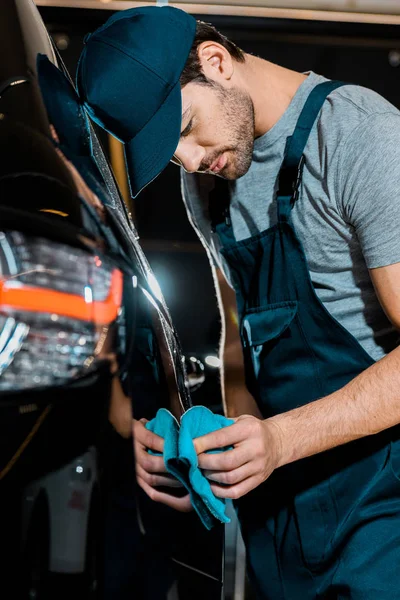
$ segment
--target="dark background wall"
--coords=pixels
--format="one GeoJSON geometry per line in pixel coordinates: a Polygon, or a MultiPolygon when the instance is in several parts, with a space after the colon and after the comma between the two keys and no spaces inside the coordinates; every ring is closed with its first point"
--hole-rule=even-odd
{"type": "MultiPolygon", "coordinates": [[[[298,71],[312,70],[329,78],[339,79],[372,88],[400,108],[400,31],[398,26],[357,24],[298,20],[195,15],[202,20],[210,22],[244,50],[298,71]]],[[[131,207],[143,247],[158,279],[180,336],[185,354],[195,354],[201,358],[217,352],[219,333],[219,321],[213,285],[205,252],[187,220],[180,196],[178,167],[171,165],[141,193],[131,207]]],[[[112,13],[108,10],[41,7],[40,11],[47,27],[58,47],[70,74],[74,79],[77,61],[82,48],[84,35],[101,25],[112,13]]],[[[208,370],[208,383],[197,394],[214,394],[217,403],[219,391],[216,371],[208,370]]],[[[104,148],[108,153],[108,138],[99,132],[104,148]]]]}

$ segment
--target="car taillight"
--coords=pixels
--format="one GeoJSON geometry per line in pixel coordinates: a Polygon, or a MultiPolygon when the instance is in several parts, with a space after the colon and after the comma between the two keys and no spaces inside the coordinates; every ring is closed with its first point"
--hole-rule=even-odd
{"type": "Polygon", "coordinates": [[[115,326],[121,313],[123,274],[106,257],[74,247],[14,231],[0,232],[0,391],[19,390],[63,383],[82,375],[95,367],[96,363],[104,354],[114,350],[115,326]]]}

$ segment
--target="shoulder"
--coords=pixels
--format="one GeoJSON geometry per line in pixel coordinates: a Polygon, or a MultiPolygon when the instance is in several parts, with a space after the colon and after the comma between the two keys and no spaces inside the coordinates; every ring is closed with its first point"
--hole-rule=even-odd
{"type": "Polygon", "coordinates": [[[399,114],[399,110],[379,93],[369,88],[349,83],[335,90],[328,99],[333,107],[338,110],[347,110],[365,117],[375,114],[391,112],[399,114]]]}
{"type": "Polygon", "coordinates": [[[351,84],[346,84],[333,92],[327,99],[321,111],[317,126],[322,139],[329,145],[337,145],[345,141],[358,129],[365,130],[368,135],[371,125],[390,122],[398,124],[400,110],[382,96],[373,90],[365,87],[351,84]]]}
{"type": "MultiPolygon", "coordinates": [[[[344,219],[356,228],[360,237],[366,237],[366,231],[373,231],[376,236],[377,232],[371,225],[371,221],[375,221],[376,225],[387,231],[390,220],[385,220],[389,214],[397,214],[398,183],[400,176],[400,111],[382,96],[367,88],[355,86],[347,86],[337,90],[338,96],[336,100],[339,105],[337,119],[342,119],[342,123],[333,128],[333,141],[328,134],[328,124],[326,123],[328,145],[337,143],[335,147],[331,147],[331,155],[335,154],[337,158],[336,166],[334,170],[335,194],[337,205],[344,219]]],[[[363,251],[368,255],[367,244],[363,251]]]]}

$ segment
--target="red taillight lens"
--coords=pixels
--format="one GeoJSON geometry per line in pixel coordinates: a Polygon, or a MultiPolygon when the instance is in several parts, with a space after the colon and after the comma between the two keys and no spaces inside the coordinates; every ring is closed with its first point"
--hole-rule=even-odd
{"type": "Polygon", "coordinates": [[[0,391],[25,389],[62,383],[78,377],[94,367],[104,351],[111,352],[115,343],[115,325],[120,317],[122,300],[123,274],[106,257],[42,238],[30,236],[14,231],[0,232],[0,391]]]}

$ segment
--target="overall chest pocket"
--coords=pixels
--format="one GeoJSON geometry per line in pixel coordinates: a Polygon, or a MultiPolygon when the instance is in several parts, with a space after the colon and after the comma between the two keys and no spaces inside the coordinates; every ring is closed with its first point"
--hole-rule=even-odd
{"type": "Polygon", "coordinates": [[[245,352],[245,356],[250,359],[254,376],[257,380],[260,370],[260,357],[263,350],[268,350],[268,346],[272,347],[286,331],[289,327],[296,315],[298,306],[297,301],[286,301],[262,306],[255,309],[250,309],[244,314],[241,325],[241,335],[245,352]]]}

